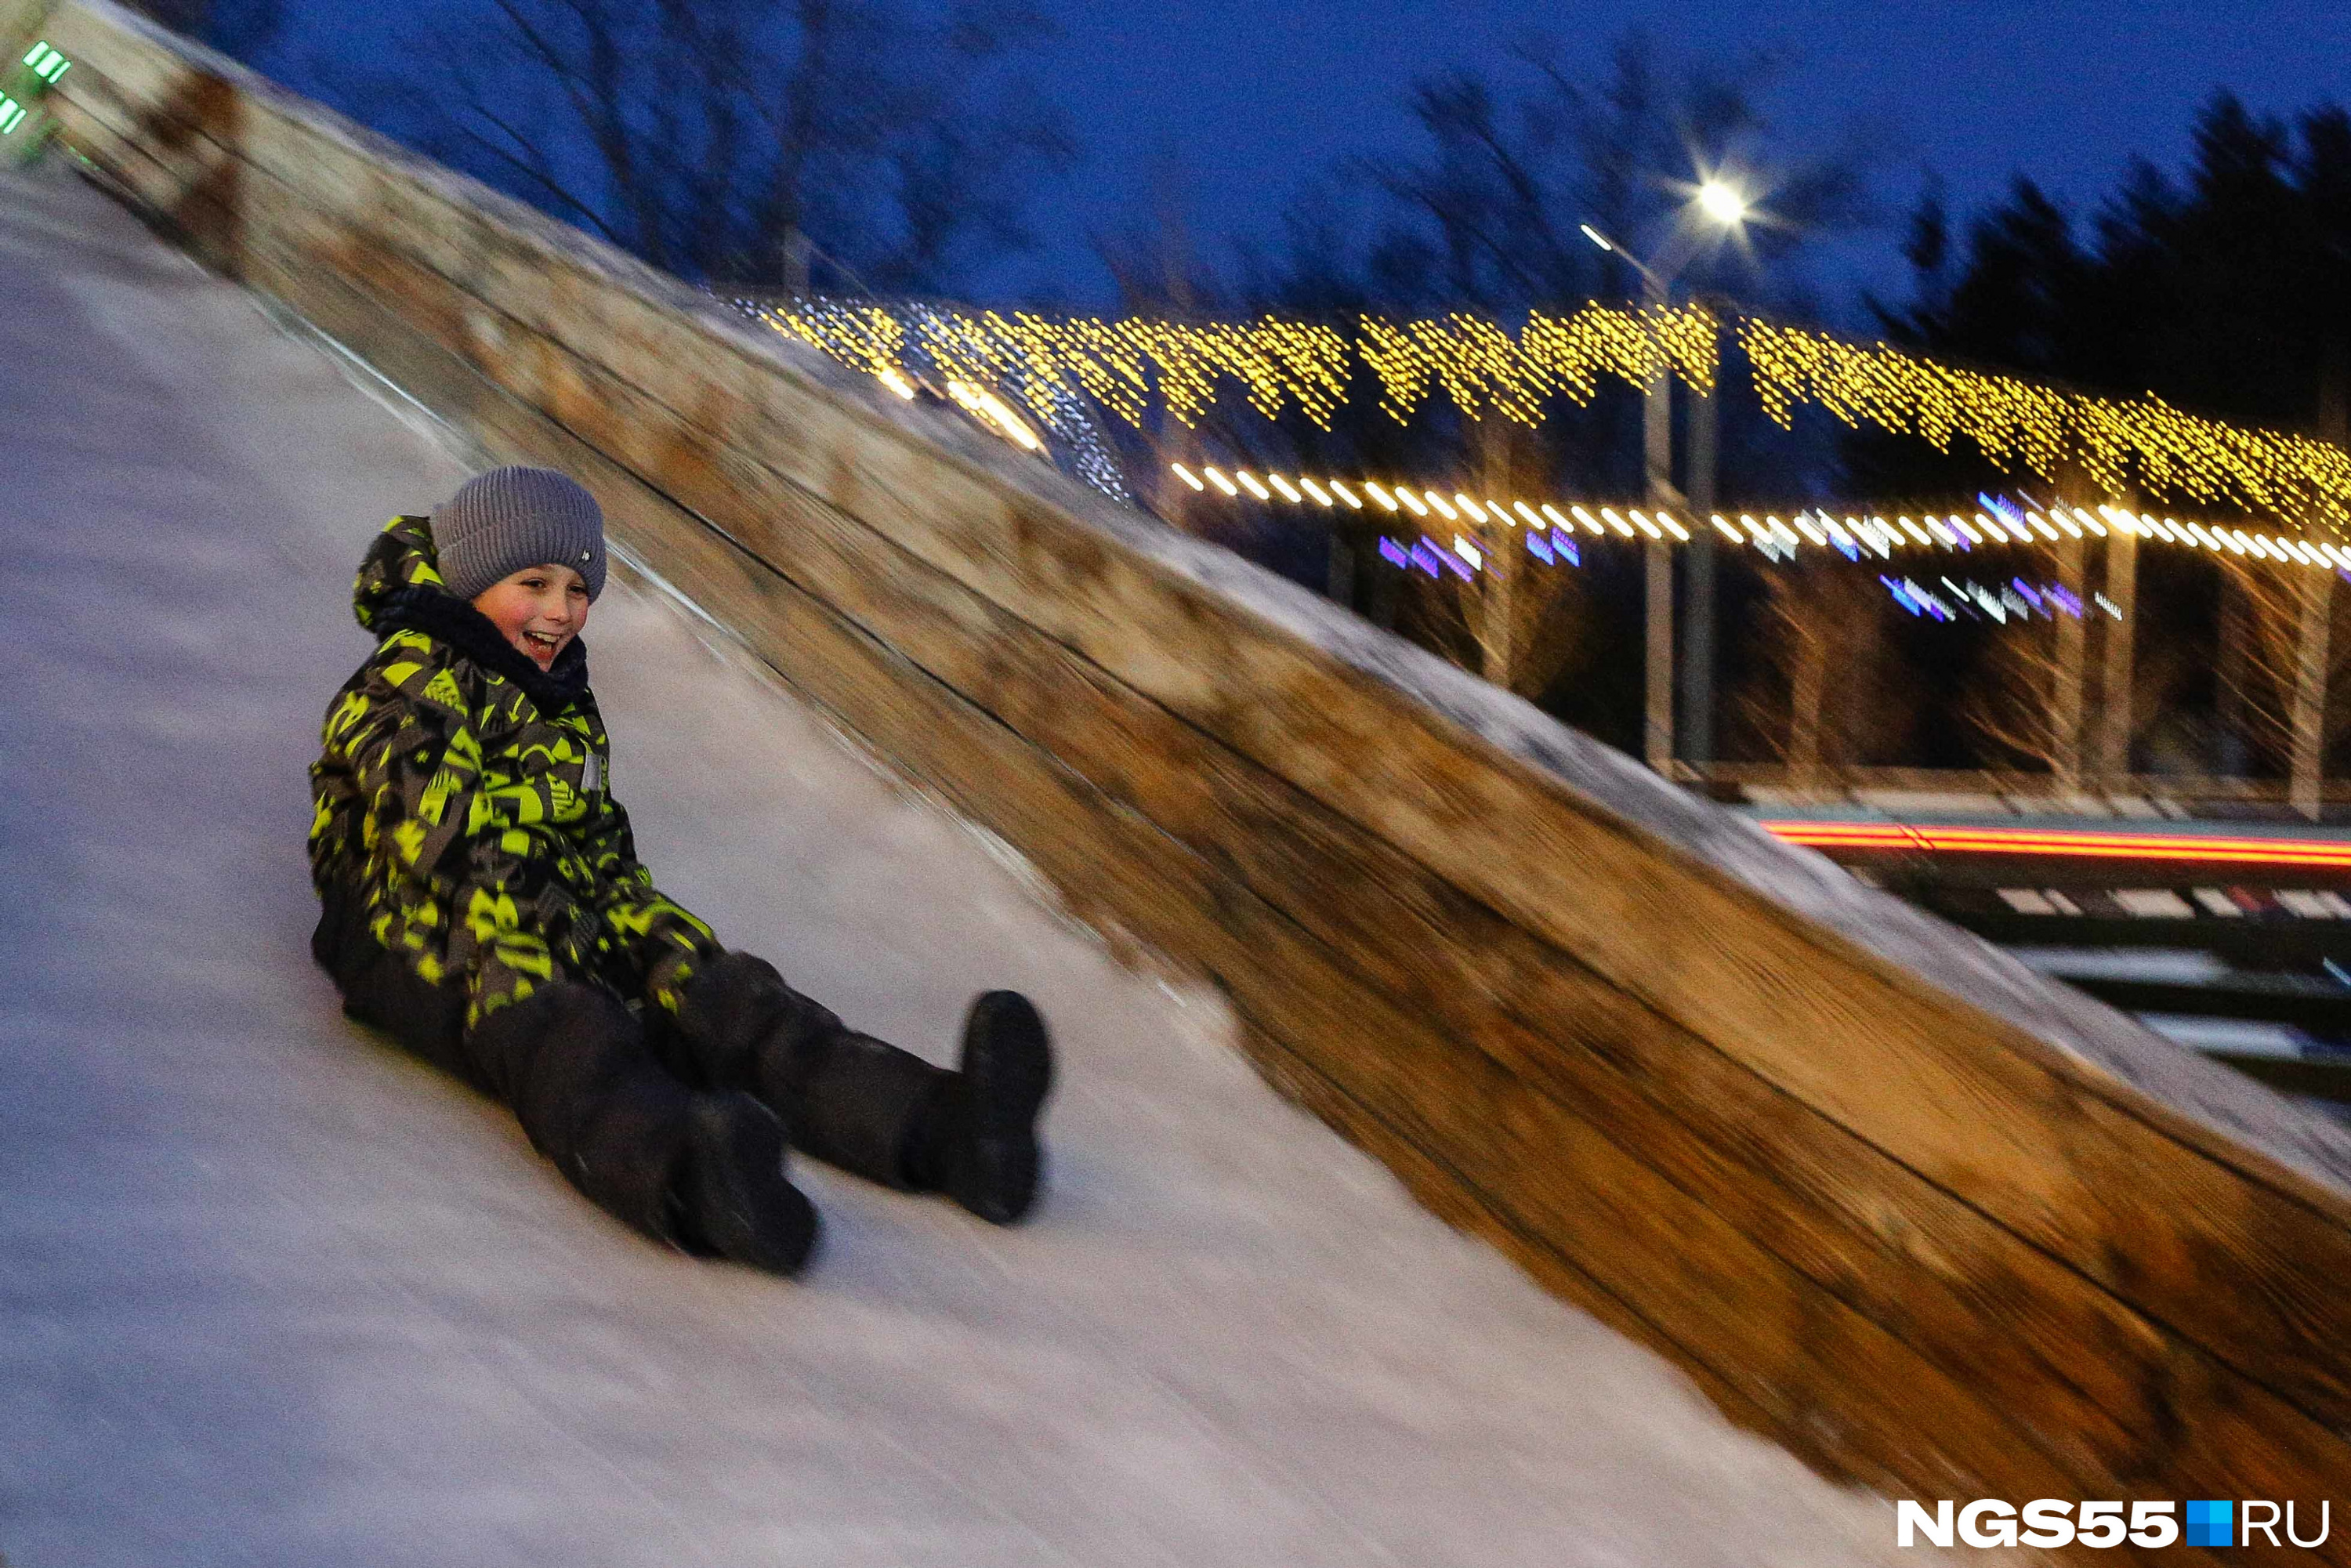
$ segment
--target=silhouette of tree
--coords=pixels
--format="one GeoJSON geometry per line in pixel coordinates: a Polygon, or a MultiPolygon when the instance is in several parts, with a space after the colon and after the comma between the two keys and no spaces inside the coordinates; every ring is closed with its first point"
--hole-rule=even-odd
{"type": "Polygon", "coordinates": [[[1899,728],[1898,717],[1889,710],[1882,672],[1889,658],[1885,623],[1890,612],[1887,595],[1866,570],[1817,559],[1762,572],[1755,655],[1732,696],[1732,712],[1763,751],[1784,765],[1790,783],[1801,790],[1823,788],[1832,768],[1871,762],[1899,728]]]}
{"type": "MultiPolygon", "coordinates": [[[[2093,622],[2088,613],[2068,613],[2046,601],[2039,615],[2022,611],[1986,639],[1965,680],[1958,706],[1958,718],[1973,731],[1992,766],[2045,770],[2064,789],[2082,788],[2093,748],[2089,719],[2093,622]]],[[[2070,539],[2047,553],[2061,580],[2083,609],[2083,547],[2070,539]]]]}
{"type": "Polygon", "coordinates": [[[1012,5],[931,4],[928,0],[794,0],[778,6],[735,0],[493,0],[434,33],[429,53],[449,71],[455,114],[427,132],[435,153],[684,277],[804,285],[811,278],[886,293],[942,292],[975,260],[1030,243],[1021,214],[1037,179],[1065,168],[1074,152],[1059,114],[1043,104],[1018,70],[1018,56],[1047,32],[1041,16],[1012,5]]]}
{"type": "Polygon", "coordinates": [[[2234,656],[2220,661],[2219,673],[2229,716],[2260,767],[2290,780],[2296,803],[2315,816],[2317,784],[2327,749],[2330,709],[2341,706],[2342,676],[2351,668],[2351,647],[2334,626],[2342,607],[2333,574],[2225,558],[2220,563],[2231,601],[2234,656]]]}
{"type": "MultiPolygon", "coordinates": [[[[1913,287],[1905,308],[1871,301],[1889,338],[1943,358],[1988,365],[2115,396],[2154,394],[2203,415],[2345,442],[2351,393],[2351,114],[2325,104],[2289,120],[2257,115],[2224,91],[2198,115],[2189,166],[2176,178],[2141,160],[2085,221],[2021,177],[2004,199],[1956,231],[1938,186],[1930,179],[1913,210],[1904,245],[1913,287]]],[[[2314,789],[2324,711],[2311,697],[2341,661],[2329,656],[2304,680],[2304,632],[2308,570],[2235,561],[2151,562],[2152,607],[2205,643],[2182,664],[2178,624],[2165,639],[2142,639],[2161,679],[2130,683],[2140,695],[2210,704],[2205,720],[2166,727],[2209,737],[2208,766],[2231,774],[2252,768],[2293,776],[2300,797],[2314,789]]],[[[2054,482],[2002,468],[1964,442],[1942,455],[1917,439],[1855,434],[1843,442],[1847,492],[1962,500],[1983,489],[2012,489],[2054,500],[2093,500],[2071,476],[2054,482]]],[[[1990,750],[2066,769],[2059,713],[2034,713],[2031,693],[2066,686],[2032,639],[2008,636],[1989,647],[1969,699],[1990,750]]]]}
{"type": "MultiPolygon", "coordinates": [[[[2286,122],[2252,114],[2233,95],[2220,93],[2198,117],[2191,165],[2179,182],[2141,161],[2085,226],[2028,179],[2018,178],[2006,199],[1972,221],[1956,244],[1939,189],[1930,181],[1913,211],[1905,252],[1912,269],[1912,302],[1904,309],[1871,302],[1889,338],[1947,358],[1976,362],[2117,395],[2156,394],[2200,414],[2341,440],[2351,376],[2351,114],[2326,104],[2286,122]]],[[[1960,494],[2011,479],[1968,447],[1943,457],[1916,440],[1859,435],[1847,443],[1847,483],[1857,494],[1960,494]]]]}

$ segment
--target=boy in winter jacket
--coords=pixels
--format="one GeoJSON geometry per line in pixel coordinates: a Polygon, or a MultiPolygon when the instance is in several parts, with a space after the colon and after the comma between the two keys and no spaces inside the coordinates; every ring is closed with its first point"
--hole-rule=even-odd
{"type": "Polygon", "coordinates": [[[312,952],[343,993],[346,1010],[512,1106],[533,1144],[587,1197],[640,1231],[684,1249],[790,1274],[807,1258],[819,1221],[785,1171],[786,1144],[900,1189],[940,1191],[996,1224],[1017,1220],[1033,1201],[1041,1159],[1035,1125],[1053,1072],[1043,1021],[1017,992],[989,991],[973,1004],[953,1073],[844,1026],[758,957],[724,948],[701,921],[659,892],[636,856],[627,816],[610,791],[608,740],[589,687],[580,630],[606,577],[601,511],[586,490],[552,470],[509,466],[476,476],[430,517],[397,517],[375,539],[360,569],[353,608],[380,645],[334,698],[311,776],[315,810],[308,848],[322,909],[312,952]]]}

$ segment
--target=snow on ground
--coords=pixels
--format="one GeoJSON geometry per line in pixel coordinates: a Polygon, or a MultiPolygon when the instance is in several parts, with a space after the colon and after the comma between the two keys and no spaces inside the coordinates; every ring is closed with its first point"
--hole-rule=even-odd
{"type": "Polygon", "coordinates": [[[666,887],[856,1023],[938,1055],[973,991],[1008,983],[1040,999],[1067,1058],[1051,1118],[1054,1187],[1031,1225],[1008,1232],[804,1165],[831,1228],[814,1270],[790,1284],[663,1253],[601,1218],[532,1155],[507,1115],[345,1022],[308,955],[305,768],[329,694],[366,652],[345,600],[356,559],[385,516],[431,506],[462,476],[450,450],[60,170],[0,175],[0,1535],[10,1568],[171,1564],[994,1564],[1638,1565],[1892,1563],[1891,1508],[1823,1485],[1776,1448],[1732,1431],[1668,1369],[1415,1207],[1386,1174],[1259,1084],[1217,1001],[1119,968],[959,823],[883,779],[739,656],[712,652],[675,605],[616,583],[589,630],[622,792],[666,887]]]}

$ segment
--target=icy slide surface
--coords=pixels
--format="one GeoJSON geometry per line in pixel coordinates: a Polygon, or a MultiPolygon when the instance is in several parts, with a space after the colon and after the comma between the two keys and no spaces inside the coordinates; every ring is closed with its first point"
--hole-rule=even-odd
{"type": "Polygon", "coordinates": [[[852,1021],[937,1056],[974,990],[1007,983],[1039,998],[1066,1055],[1050,1123],[1054,1186],[1032,1224],[1011,1232],[803,1165],[830,1230],[812,1272],[792,1284],[665,1254],[603,1219],[531,1154],[508,1115],[344,1021],[308,953],[305,768],[327,696],[366,652],[346,591],[365,540],[392,511],[429,507],[462,476],[445,445],[60,170],[0,177],[0,1554],[11,1567],[447,1564],[1144,1565],[1767,1565],[1895,1562],[1889,1505],[1830,1489],[1774,1448],[1732,1431],[1667,1367],[1416,1208],[1385,1173],[1259,1084],[1217,1002],[1120,969],[959,823],[883,779],[739,655],[711,651],[678,606],[616,583],[588,632],[622,792],[664,886],[852,1021]]]}

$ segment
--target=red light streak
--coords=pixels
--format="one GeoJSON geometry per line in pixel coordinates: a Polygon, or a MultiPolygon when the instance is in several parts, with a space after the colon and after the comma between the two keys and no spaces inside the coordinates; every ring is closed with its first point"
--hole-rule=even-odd
{"type": "Polygon", "coordinates": [[[2237,836],[2171,835],[2016,828],[1768,821],[1761,825],[1787,841],[1814,848],[2269,864],[2351,870],[2351,842],[2237,836]]]}

